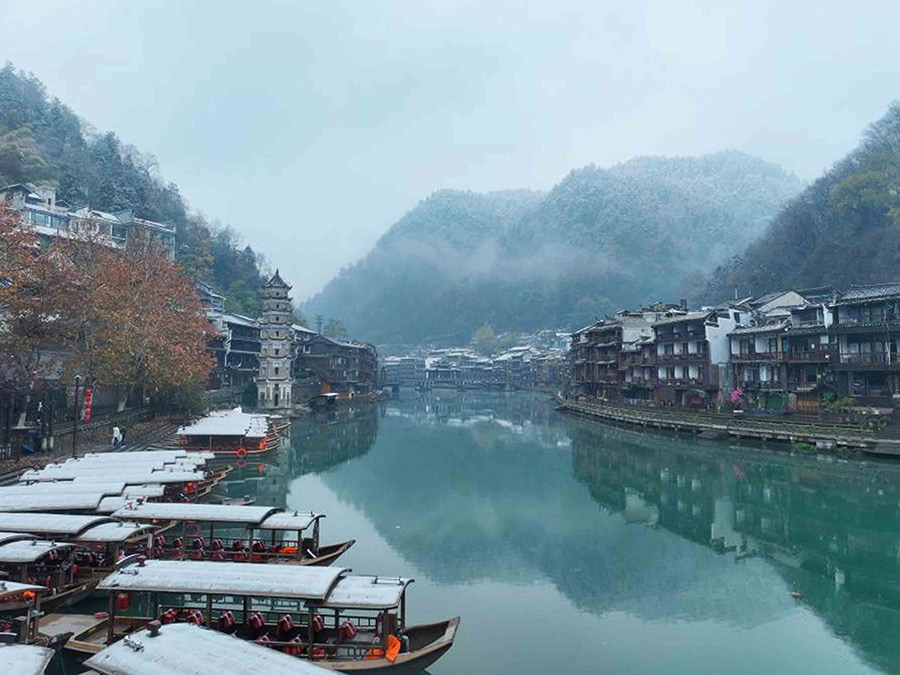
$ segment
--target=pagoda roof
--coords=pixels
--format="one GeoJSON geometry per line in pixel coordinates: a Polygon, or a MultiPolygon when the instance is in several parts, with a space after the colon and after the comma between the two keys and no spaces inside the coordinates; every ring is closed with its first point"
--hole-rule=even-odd
{"type": "Polygon", "coordinates": [[[272,276],[265,284],[265,288],[285,288],[289,289],[293,287],[286,283],[280,276],[279,270],[276,269],[275,273],[272,276]]]}

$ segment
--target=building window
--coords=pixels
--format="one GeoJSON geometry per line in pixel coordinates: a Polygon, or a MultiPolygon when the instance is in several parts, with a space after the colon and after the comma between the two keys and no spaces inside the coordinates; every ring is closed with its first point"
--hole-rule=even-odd
{"type": "Polygon", "coordinates": [[[277,365],[274,369],[274,374],[277,376],[279,373],[279,368],[277,365]]]}

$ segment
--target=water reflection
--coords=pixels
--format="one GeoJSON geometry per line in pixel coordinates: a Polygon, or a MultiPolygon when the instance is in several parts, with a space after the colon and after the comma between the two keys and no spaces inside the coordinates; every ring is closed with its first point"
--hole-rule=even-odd
{"type": "MultiPolygon", "coordinates": [[[[490,603],[502,604],[499,588],[548,584],[578,611],[555,618],[564,625],[574,625],[582,612],[604,620],[605,639],[572,659],[589,663],[606,658],[633,672],[657,670],[636,653],[623,656],[615,638],[624,645],[634,638],[609,617],[632,616],[645,623],[671,627],[688,622],[721,643],[702,647],[728,659],[737,645],[747,646],[742,669],[751,673],[774,665],[798,668],[839,657],[844,667],[862,665],[838,649],[835,635],[852,646],[863,661],[892,673],[900,663],[900,650],[894,638],[898,627],[900,544],[900,466],[788,455],[759,448],[607,426],[558,415],[545,397],[516,394],[479,395],[450,393],[410,397],[324,419],[295,422],[289,464],[295,476],[308,473],[365,517],[353,526],[370,528],[407,563],[408,568],[441,588],[460,590],[477,583],[491,589],[473,618],[494,624],[469,628],[475,633],[490,628],[499,653],[530,633],[539,637],[545,624],[537,615],[529,628],[523,615],[505,633],[490,615],[490,603]],[[802,626],[802,636],[780,635],[774,626],[802,626]],[[804,619],[810,609],[827,630],[804,619]]],[[[713,672],[679,652],[664,652],[673,672],[713,672]]],[[[505,672],[544,672],[525,660],[505,672]]],[[[446,659],[450,666],[476,645],[461,643],[460,654],[446,659]]],[[[435,599],[445,614],[450,595],[435,599]]],[[[500,656],[489,670],[501,673],[500,656]]]]}
{"type": "Polygon", "coordinates": [[[900,532],[900,464],[829,457],[790,456],[782,452],[701,441],[689,444],[679,437],[645,433],[571,420],[574,472],[604,508],[640,518],[640,513],[651,513],[652,523],[739,560],[758,555],[769,563],[806,605],[812,607],[838,635],[848,638],[871,662],[893,672],[900,663],[900,648],[894,637],[900,627],[900,532]]]}

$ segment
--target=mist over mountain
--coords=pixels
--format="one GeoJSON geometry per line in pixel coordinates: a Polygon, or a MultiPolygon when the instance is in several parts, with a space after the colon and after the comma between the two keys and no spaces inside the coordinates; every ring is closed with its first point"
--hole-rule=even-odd
{"type": "Polygon", "coordinates": [[[884,116],[869,127],[858,147],[805,189],[778,214],[759,240],[715,269],[697,295],[713,301],[732,295],[736,290],[740,295],[759,294],[782,288],[801,288],[829,284],[842,288],[854,283],[867,283],[900,279],[900,102],[892,104],[884,116]]]}
{"type": "Polygon", "coordinates": [[[549,192],[509,191],[484,194],[446,190],[434,193],[403,216],[361,261],[344,269],[306,304],[307,313],[342,317],[352,333],[382,344],[409,344],[427,341],[450,343],[466,341],[478,327],[488,323],[496,330],[526,331],[547,327],[575,328],[626,305],[677,298],[682,280],[745,248],[766,228],[782,204],[798,193],[803,183],[777,166],[734,150],[696,158],[637,158],[605,170],[592,165],[574,170],[549,192]]]}

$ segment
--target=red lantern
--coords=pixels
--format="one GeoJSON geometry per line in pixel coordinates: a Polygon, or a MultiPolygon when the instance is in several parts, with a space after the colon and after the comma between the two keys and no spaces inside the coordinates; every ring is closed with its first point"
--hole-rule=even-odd
{"type": "Polygon", "coordinates": [[[116,595],[116,602],[118,610],[122,611],[126,611],[130,609],[131,605],[131,601],[129,593],[121,592],[116,595]]]}
{"type": "Polygon", "coordinates": [[[83,401],[83,420],[87,422],[91,420],[92,398],[92,388],[85,388],[84,392],[83,401]]]}

